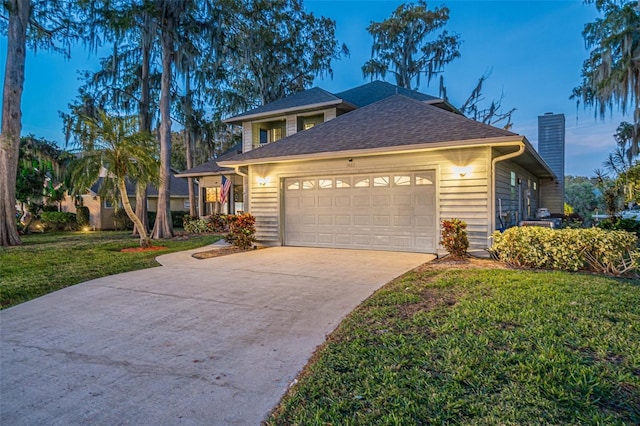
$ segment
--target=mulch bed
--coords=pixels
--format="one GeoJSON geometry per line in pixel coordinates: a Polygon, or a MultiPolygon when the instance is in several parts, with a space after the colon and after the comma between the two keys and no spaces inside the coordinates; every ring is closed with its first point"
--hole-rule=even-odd
{"type": "Polygon", "coordinates": [[[237,247],[231,246],[223,247],[201,252],[195,253],[191,256],[197,259],[206,259],[228,255],[233,254],[256,250],[259,249],[263,249],[266,247],[259,247],[255,246],[249,249],[241,249],[237,247]]]}

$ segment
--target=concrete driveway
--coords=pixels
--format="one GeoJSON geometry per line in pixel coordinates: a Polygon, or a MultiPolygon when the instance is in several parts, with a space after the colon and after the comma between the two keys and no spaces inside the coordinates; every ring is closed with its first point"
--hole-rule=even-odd
{"type": "Polygon", "coordinates": [[[68,288],[0,312],[0,425],[75,425],[82,424],[121,425],[258,425],[276,404],[316,348],[350,311],[382,285],[405,272],[434,258],[424,254],[284,247],[276,247],[198,261],[185,252],[162,256],[157,260],[165,266],[102,278],[68,288]]]}

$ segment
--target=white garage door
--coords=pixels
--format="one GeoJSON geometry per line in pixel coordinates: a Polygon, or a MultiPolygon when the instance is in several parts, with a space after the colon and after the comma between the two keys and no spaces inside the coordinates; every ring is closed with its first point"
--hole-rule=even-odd
{"type": "Polygon", "coordinates": [[[284,245],[301,246],[349,248],[402,251],[435,252],[438,240],[437,235],[435,200],[435,171],[405,173],[376,173],[345,176],[322,176],[284,179],[284,196],[284,245]]]}

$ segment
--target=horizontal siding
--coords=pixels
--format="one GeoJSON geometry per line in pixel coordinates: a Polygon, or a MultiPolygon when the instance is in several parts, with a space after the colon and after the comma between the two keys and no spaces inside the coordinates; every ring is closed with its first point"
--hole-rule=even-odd
{"type": "Polygon", "coordinates": [[[296,133],[297,133],[297,116],[295,115],[290,115],[286,116],[286,136],[290,136],[296,133]]]}
{"type": "Polygon", "coordinates": [[[244,122],[242,126],[243,127],[242,136],[242,151],[245,152],[252,150],[253,145],[252,130],[252,126],[251,122],[244,122]]]}
{"type": "Polygon", "coordinates": [[[256,220],[256,239],[260,242],[272,243],[279,241],[279,212],[278,189],[278,180],[272,177],[270,182],[266,185],[262,186],[257,183],[257,178],[267,176],[263,174],[257,174],[250,169],[249,178],[249,210],[256,220]]]}
{"type": "Polygon", "coordinates": [[[503,217],[506,221],[506,226],[514,226],[521,220],[535,216],[535,211],[540,205],[540,183],[538,179],[520,166],[511,161],[507,160],[496,164],[496,196],[495,200],[496,226],[499,226],[498,217],[500,209],[500,199],[502,207],[503,217]],[[516,179],[521,179],[520,189],[517,182],[514,190],[512,193],[511,180],[511,174],[512,170],[516,175],[516,179]],[[529,204],[527,207],[526,198],[526,194],[529,190],[529,204]],[[533,190],[533,182],[537,184],[537,189],[533,190]]]}

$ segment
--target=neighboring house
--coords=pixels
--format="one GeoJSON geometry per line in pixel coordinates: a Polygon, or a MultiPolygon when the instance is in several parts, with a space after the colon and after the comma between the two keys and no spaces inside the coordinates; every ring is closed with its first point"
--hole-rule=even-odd
{"type": "MultiPolygon", "coordinates": [[[[81,195],[83,205],[89,208],[90,216],[90,225],[93,230],[111,230],[117,228],[114,220],[114,216],[116,209],[113,203],[99,196],[99,190],[102,178],[100,178],[86,193],[81,195]]],[[[177,178],[174,170],[170,178],[170,207],[171,211],[189,211],[189,204],[188,185],[187,180],[177,178]]],[[[147,186],[147,207],[148,211],[153,212],[157,211],[158,191],[154,185],[147,186]]],[[[66,197],[61,206],[62,211],[76,212],[75,203],[73,197],[66,197]]],[[[133,208],[135,209],[135,186],[127,181],[127,192],[133,208]]]]}
{"type": "Polygon", "coordinates": [[[374,82],[337,94],[314,88],[228,119],[228,123],[241,124],[243,128],[242,154],[216,159],[216,165],[243,178],[243,207],[256,217],[257,238],[263,244],[388,250],[436,253],[442,250],[439,244],[440,219],[458,218],[467,222],[471,249],[483,250],[490,246],[490,233],[534,216],[536,208],[545,206],[546,198],[555,184],[555,176],[524,136],[467,119],[443,100],[381,82],[374,82]]]}

